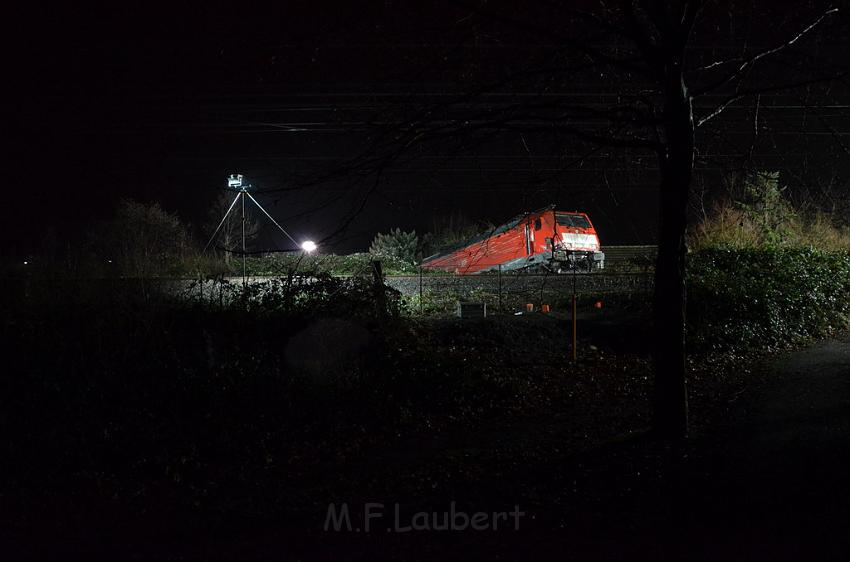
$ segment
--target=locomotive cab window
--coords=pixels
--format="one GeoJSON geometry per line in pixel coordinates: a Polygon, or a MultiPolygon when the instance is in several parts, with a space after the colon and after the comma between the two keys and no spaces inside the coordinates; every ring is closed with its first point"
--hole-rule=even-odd
{"type": "Polygon", "coordinates": [[[542,227],[542,223],[540,218],[537,218],[534,223],[534,230],[537,231],[541,229],[542,227]]]}
{"type": "Polygon", "coordinates": [[[556,216],[556,221],[559,226],[582,228],[590,228],[590,223],[584,216],[575,214],[557,213],[556,216]]]}

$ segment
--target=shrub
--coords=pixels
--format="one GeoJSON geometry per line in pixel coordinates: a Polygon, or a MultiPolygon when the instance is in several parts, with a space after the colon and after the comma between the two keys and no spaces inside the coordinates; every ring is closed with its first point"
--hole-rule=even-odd
{"type": "Polygon", "coordinates": [[[384,259],[393,259],[412,264],[416,262],[418,246],[418,240],[415,231],[405,232],[397,228],[386,234],[379,233],[373,241],[370,247],[369,253],[377,258],[384,259]]]}
{"type": "Polygon", "coordinates": [[[387,316],[398,317],[402,310],[403,304],[400,293],[394,289],[385,286],[376,288],[372,279],[360,276],[344,277],[335,277],[326,273],[319,273],[308,276],[302,275],[277,278],[259,283],[252,283],[243,288],[240,287],[236,301],[249,310],[257,314],[273,315],[286,314],[302,316],[319,316],[331,318],[339,317],[364,319],[387,316]],[[376,291],[383,291],[383,295],[378,295],[376,291]]]}
{"type": "MultiPolygon", "coordinates": [[[[406,262],[393,257],[379,258],[367,253],[356,253],[347,255],[323,254],[280,253],[261,257],[252,257],[247,260],[247,271],[250,276],[286,276],[297,273],[302,275],[323,274],[343,276],[371,275],[373,259],[381,259],[383,273],[388,275],[416,273],[417,267],[411,262],[406,262]]],[[[235,260],[228,271],[233,275],[241,275],[241,261],[235,260]]]]}
{"type": "Polygon", "coordinates": [[[122,199],[119,203],[114,219],[95,235],[94,245],[102,261],[108,259],[114,260],[117,267],[123,275],[138,277],[154,277],[162,275],[172,275],[179,272],[181,261],[195,252],[187,227],[176,215],[163,210],[159,203],[145,204],[128,199],[122,199]]]}
{"type": "Polygon", "coordinates": [[[690,345],[696,350],[742,347],[773,347],[806,338],[825,334],[847,323],[850,312],[850,253],[794,248],[768,249],[704,249],[690,255],[688,267],[688,324],[690,345]]]}
{"type": "Polygon", "coordinates": [[[746,248],[809,247],[833,250],[850,250],[850,234],[846,227],[839,227],[833,218],[821,211],[801,212],[793,207],[783,194],[784,189],[779,186],[779,172],[759,172],[748,177],[743,183],[740,193],[733,193],[729,199],[717,202],[709,216],[690,231],[689,242],[693,248],[746,248]]]}

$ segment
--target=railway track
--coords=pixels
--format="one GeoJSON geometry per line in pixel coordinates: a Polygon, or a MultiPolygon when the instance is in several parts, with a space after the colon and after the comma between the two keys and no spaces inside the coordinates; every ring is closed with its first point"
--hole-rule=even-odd
{"type": "Polygon", "coordinates": [[[385,283],[405,295],[414,295],[420,292],[443,293],[451,293],[463,297],[473,296],[475,293],[506,294],[504,295],[539,292],[570,293],[574,290],[579,293],[625,293],[648,292],[653,288],[652,272],[622,273],[595,272],[588,274],[517,274],[445,275],[423,275],[385,276],[385,283]]]}
{"type": "Polygon", "coordinates": [[[608,246],[603,248],[606,256],[604,270],[571,274],[511,272],[501,274],[491,273],[468,275],[408,275],[386,276],[386,284],[406,295],[415,295],[421,291],[448,292],[462,296],[471,296],[476,292],[512,294],[545,291],[559,293],[575,291],[579,293],[623,293],[650,292],[653,287],[653,269],[658,247],[653,245],[635,246],[608,246]]]}

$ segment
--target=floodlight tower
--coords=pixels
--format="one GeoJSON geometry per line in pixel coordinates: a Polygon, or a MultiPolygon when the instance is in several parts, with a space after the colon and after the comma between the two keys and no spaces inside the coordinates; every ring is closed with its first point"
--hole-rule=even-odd
{"type": "Polygon", "coordinates": [[[237,190],[237,198],[241,200],[242,222],[241,226],[242,266],[243,287],[247,285],[246,264],[246,220],[245,197],[250,184],[243,182],[243,174],[231,174],[228,178],[227,183],[228,189],[237,190]]]}
{"type": "Polygon", "coordinates": [[[236,203],[241,199],[242,215],[242,252],[243,286],[247,286],[246,261],[246,218],[245,199],[249,198],[282,233],[298,247],[309,253],[317,249],[316,244],[310,240],[300,244],[270,215],[250,193],[249,190],[252,186],[248,183],[244,181],[242,174],[230,174],[227,181],[227,189],[238,192],[204,249],[206,251],[223,225],[236,203]]]}

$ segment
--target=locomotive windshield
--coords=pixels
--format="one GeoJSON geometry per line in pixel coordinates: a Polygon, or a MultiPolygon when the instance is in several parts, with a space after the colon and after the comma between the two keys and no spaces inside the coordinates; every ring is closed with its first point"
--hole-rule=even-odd
{"type": "Polygon", "coordinates": [[[556,213],[556,221],[559,226],[573,227],[578,228],[590,228],[590,224],[586,217],[576,214],[556,213]]]}

